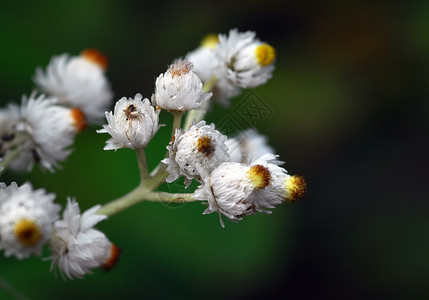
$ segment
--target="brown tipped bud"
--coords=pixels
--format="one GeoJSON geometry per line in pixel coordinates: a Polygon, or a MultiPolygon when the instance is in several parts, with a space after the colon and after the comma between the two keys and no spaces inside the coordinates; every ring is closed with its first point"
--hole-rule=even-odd
{"type": "Polygon", "coordinates": [[[173,64],[171,65],[169,70],[172,75],[173,79],[174,77],[175,76],[181,76],[190,72],[193,68],[193,64],[190,62],[186,60],[178,60],[173,64]]]}
{"type": "Polygon", "coordinates": [[[104,70],[106,70],[108,65],[108,60],[106,56],[96,49],[92,48],[88,49],[87,49],[82,52],[81,55],[83,57],[89,61],[97,65],[103,69],[104,70]]]}
{"type": "Polygon", "coordinates": [[[88,127],[88,123],[87,125],[85,114],[81,110],[77,108],[73,108],[70,112],[73,120],[73,126],[75,127],[76,131],[77,132],[78,132],[82,131],[88,127]]]}
{"type": "Polygon", "coordinates": [[[116,265],[119,260],[120,256],[122,250],[117,246],[113,244],[112,243],[111,248],[110,255],[106,261],[101,267],[103,270],[108,271],[109,271],[116,265]]]}

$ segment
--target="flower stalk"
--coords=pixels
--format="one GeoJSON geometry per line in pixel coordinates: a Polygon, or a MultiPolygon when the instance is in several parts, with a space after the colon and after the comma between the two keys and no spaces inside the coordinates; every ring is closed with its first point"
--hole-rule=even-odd
{"type": "MultiPolygon", "coordinates": [[[[123,210],[140,202],[145,201],[172,202],[177,202],[179,203],[196,201],[190,197],[193,194],[172,194],[164,192],[154,192],[155,189],[164,182],[168,175],[165,164],[161,163],[155,168],[153,172],[149,175],[148,167],[144,148],[140,148],[136,150],[141,180],[140,184],[133,190],[127,194],[104,205],[97,213],[109,216],[113,215],[123,210]]],[[[182,112],[174,112],[173,115],[174,116],[172,130],[171,138],[173,138],[177,128],[180,128],[183,114],[182,112]]],[[[166,157],[168,154],[167,150],[166,157]]]]}
{"type": "Polygon", "coordinates": [[[2,170],[0,167],[0,175],[7,169],[11,162],[12,162],[20,155],[22,150],[20,147],[16,147],[16,148],[10,151],[8,151],[1,161],[0,166],[4,168],[2,170]]]}
{"type": "Polygon", "coordinates": [[[163,192],[154,192],[148,189],[144,185],[140,185],[129,193],[122,197],[110,202],[102,207],[97,213],[109,216],[113,215],[119,212],[140,202],[145,201],[159,202],[178,203],[192,202],[196,200],[192,198],[190,193],[178,193],[174,194],[163,192]]]}

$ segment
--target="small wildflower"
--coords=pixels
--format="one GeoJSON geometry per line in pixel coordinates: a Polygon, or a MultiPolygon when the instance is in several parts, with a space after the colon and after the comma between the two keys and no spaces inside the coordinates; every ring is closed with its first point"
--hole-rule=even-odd
{"type": "Polygon", "coordinates": [[[51,271],[56,265],[62,274],[66,275],[70,280],[74,277],[81,278],[86,274],[90,274],[94,268],[104,267],[106,269],[110,269],[117,261],[120,253],[120,249],[111,243],[103,233],[93,228],[97,223],[107,218],[107,216],[95,214],[101,206],[95,206],[81,214],[77,201],[69,199],[61,220],[56,221],[54,225],[54,230],[51,241],[51,249],[52,255],[48,258],[52,260],[51,271]]]}
{"type": "Polygon", "coordinates": [[[225,88],[231,90],[237,86],[243,88],[251,88],[263,84],[272,77],[272,73],[274,69],[275,56],[275,51],[273,47],[256,39],[254,32],[248,31],[243,33],[239,32],[234,28],[226,35],[219,35],[219,42],[216,48],[215,53],[220,61],[220,66],[216,69],[215,74],[219,79],[224,79],[225,88]]]}
{"type": "Polygon", "coordinates": [[[208,206],[203,214],[209,214],[213,212],[218,212],[220,217],[221,226],[225,227],[220,215],[221,213],[231,220],[236,221],[242,220],[243,217],[254,213],[255,209],[253,204],[248,199],[251,193],[256,189],[247,175],[249,167],[243,164],[227,162],[220,165],[208,176],[203,176],[204,182],[193,194],[193,198],[197,200],[208,200],[208,206]]]}
{"type": "Polygon", "coordinates": [[[192,126],[184,133],[179,129],[175,131],[174,139],[167,148],[169,152],[169,158],[164,159],[162,162],[168,165],[167,170],[170,174],[166,180],[170,183],[177,179],[180,175],[184,175],[187,188],[193,179],[200,180],[201,176],[199,169],[204,171],[210,173],[220,164],[229,160],[228,151],[226,144],[227,137],[216,130],[214,124],[206,125],[205,121],[202,121],[197,124],[192,126]]]}
{"type": "MultiPolygon", "coordinates": [[[[208,208],[203,212],[206,214],[217,212],[224,215],[233,221],[240,221],[243,217],[257,212],[272,213],[264,208],[272,208],[276,205],[286,202],[293,202],[302,198],[305,190],[305,183],[302,177],[288,175],[285,169],[278,166],[279,162],[276,155],[270,154],[266,154],[250,165],[231,162],[227,162],[220,165],[210,174],[205,174],[203,177],[204,182],[194,193],[193,198],[197,200],[208,200],[208,208]]],[[[222,228],[224,226],[222,219],[221,221],[222,228]]]]}
{"type": "Polygon", "coordinates": [[[13,255],[19,259],[27,258],[32,254],[40,255],[43,247],[49,240],[51,236],[52,228],[53,223],[57,220],[60,206],[54,203],[55,195],[46,193],[43,189],[33,190],[31,184],[27,183],[20,187],[14,182],[7,187],[4,184],[0,185],[0,249],[4,249],[6,258],[13,255]]]}
{"type": "Polygon", "coordinates": [[[212,93],[205,93],[203,90],[203,84],[198,76],[193,71],[193,64],[186,60],[179,59],[169,67],[167,71],[156,79],[155,87],[155,91],[152,97],[152,104],[158,106],[163,109],[169,111],[178,111],[183,112],[194,109],[203,109],[202,105],[211,97],[212,93]]]}
{"type": "Polygon", "coordinates": [[[96,49],[89,49],[82,52],[80,56],[70,56],[67,54],[53,57],[44,72],[41,68],[37,68],[34,81],[41,90],[46,93],[57,98],[60,104],[72,108],[76,107],[83,111],[87,119],[92,122],[99,122],[112,101],[113,95],[108,81],[104,73],[107,66],[107,58],[96,49]]]}
{"type": "Polygon", "coordinates": [[[43,168],[53,172],[55,168],[59,167],[58,163],[65,160],[72,151],[67,148],[73,144],[76,132],[86,127],[86,122],[82,113],[77,109],[71,109],[57,105],[57,100],[54,98],[48,98],[44,95],[37,96],[33,93],[29,98],[23,97],[22,106],[10,106],[19,117],[19,120],[15,128],[15,133],[20,136],[19,142],[21,148],[21,152],[18,158],[10,164],[11,169],[17,170],[32,169],[35,162],[38,162],[43,168]]]}
{"type": "Polygon", "coordinates": [[[193,63],[194,67],[193,71],[196,73],[203,83],[207,83],[215,77],[217,81],[213,88],[213,95],[211,101],[215,101],[225,106],[229,106],[229,98],[236,96],[241,92],[240,88],[228,84],[227,80],[223,77],[216,78],[215,71],[220,65],[220,61],[216,55],[215,50],[219,41],[218,35],[211,34],[205,37],[198,48],[187,54],[186,59],[193,63]]]}
{"type": "Polygon", "coordinates": [[[256,161],[255,161],[254,166],[262,166],[270,175],[270,182],[261,189],[256,190],[249,199],[254,203],[257,209],[268,208],[273,208],[277,205],[287,202],[295,202],[303,198],[305,192],[306,186],[305,180],[301,176],[289,175],[286,170],[278,165],[279,163],[277,156],[270,154],[266,154],[256,161]]]}
{"type": "Polygon", "coordinates": [[[160,110],[155,111],[147,98],[143,99],[142,95],[136,94],[134,98],[129,98],[123,97],[117,102],[114,109],[114,113],[110,112],[106,112],[107,125],[103,125],[103,129],[96,131],[99,133],[108,133],[113,137],[108,140],[104,150],[116,150],[120,148],[130,148],[132,149],[145,148],[149,142],[161,126],[158,123],[160,110]]]}

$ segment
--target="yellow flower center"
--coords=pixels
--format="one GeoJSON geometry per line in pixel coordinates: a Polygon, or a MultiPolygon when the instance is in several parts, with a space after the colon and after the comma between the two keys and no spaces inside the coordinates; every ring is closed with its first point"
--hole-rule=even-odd
{"type": "Polygon", "coordinates": [[[255,188],[262,189],[269,185],[271,179],[271,175],[268,169],[261,165],[254,165],[247,171],[247,175],[251,182],[255,187],[255,188]]]}
{"type": "Polygon", "coordinates": [[[287,194],[286,201],[293,202],[295,202],[302,199],[305,193],[306,187],[306,183],[303,177],[294,175],[295,176],[291,176],[286,180],[285,184],[285,188],[287,192],[287,194]]]}
{"type": "Polygon", "coordinates": [[[21,220],[17,222],[14,229],[14,233],[17,238],[19,242],[25,246],[33,246],[39,242],[42,237],[42,235],[40,229],[34,221],[26,219],[21,219],[21,220]]]}
{"type": "Polygon", "coordinates": [[[81,54],[81,56],[90,62],[95,64],[102,68],[104,71],[107,67],[108,63],[107,57],[104,54],[97,50],[97,49],[92,48],[90,49],[84,50],[81,54]]]}
{"type": "Polygon", "coordinates": [[[210,48],[215,49],[217,44],[219,41],[218,35],[214,34],[210,34],[206,36],[205,36],[201,43],[201,47],[206,48],[210,48]]]}
{"type": "Polygon", "coordinates": [[[275,49],[271,46],[267,44],[262,44],[256,48],[255,53],[256,58],[260,66],[266,66],[270,64],[275,60],[276,54],[275,49]]]}
{"type": "Polygon", "coordinates": [[[211,158],[213,155],[216,149],[215,145],[211,137],[207,136],[203,136],[199,138],[197,142],[197,148],[199,152],[204,154],[207,158],[211,158]]]}

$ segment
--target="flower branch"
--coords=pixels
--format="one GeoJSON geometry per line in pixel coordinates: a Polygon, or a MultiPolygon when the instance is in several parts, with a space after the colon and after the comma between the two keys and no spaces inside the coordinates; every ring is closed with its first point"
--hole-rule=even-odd
{"type": "MultiPolygon", "coordinates": [[[[61,206],[54,202],[56,196],[41,189],[34,190],[31,184],[0,183],[0,248],[7,257],[14,256],[19,259],[41,254],[44,246],[49,243],[51,254],[51,268],[58,267],[62,275],[81,278],[96,268],[111,269],[119,259],[120,250],[102,232],[94,228],[97,223],[143,201],[174,203],[205,201],[207,208],[202,214],[216,213],[236,222],[247,216],[259,212],[270,213],[269,209],[286,202],[295,202],[303,197],[306,186],[303,177],[288,174],[272,148],[268,146],[266,138],[253,130],[247,130],[233,137],[228,137],[204,120],[207,109],[216,104],[228,104],[230,98],[239,95],[244,88],[253,88],[265,83],[272,76],[276,54],[273,47],[257,39],[254,31],[240,32],[234,29],[225,35],[212,36],[184,58],[176,60],[156,79],[154,92],[150,99],[136,93],[134,97],[123,97],[116,102],[113,111],[107,112],[113,98],[113,93],[105,74],[107,58],[95,49],[84,50],[79,56],[60,55],[52,58],[46,69],[38,68],[34,80],[38,89],[48,95],[35,92],[22,99],[21,105],[10,105],[5,109],[0,109],[0,175],[6,170],[28,171],[37,163],[44,169],[54,172],[69,155],[77,133],[87,127],[87,122],[99,124],[104,114],[107,123],[97,132],[109,134],[104,150],[135,149],[139,169],[140,181],[138,186],[123,196],[103,205],[97,205],[81,213],[78,202],[70,197],[60,217],[61,206]],[[173,114],[171,135],[164,159],[149,173],[145,148],[163,125],[159,124],[159,115],[162,109],[173,114]],[[199,184],[194,193],[169,193],[155,190],[164,182],[171,183],[183,177],[186,189],[193,181],[199,184]],[[186,113],[186,118],[182,127],[182,117],[186,113]]],[[[8,286],[0,277],[0,286],[8,286]]]]}

